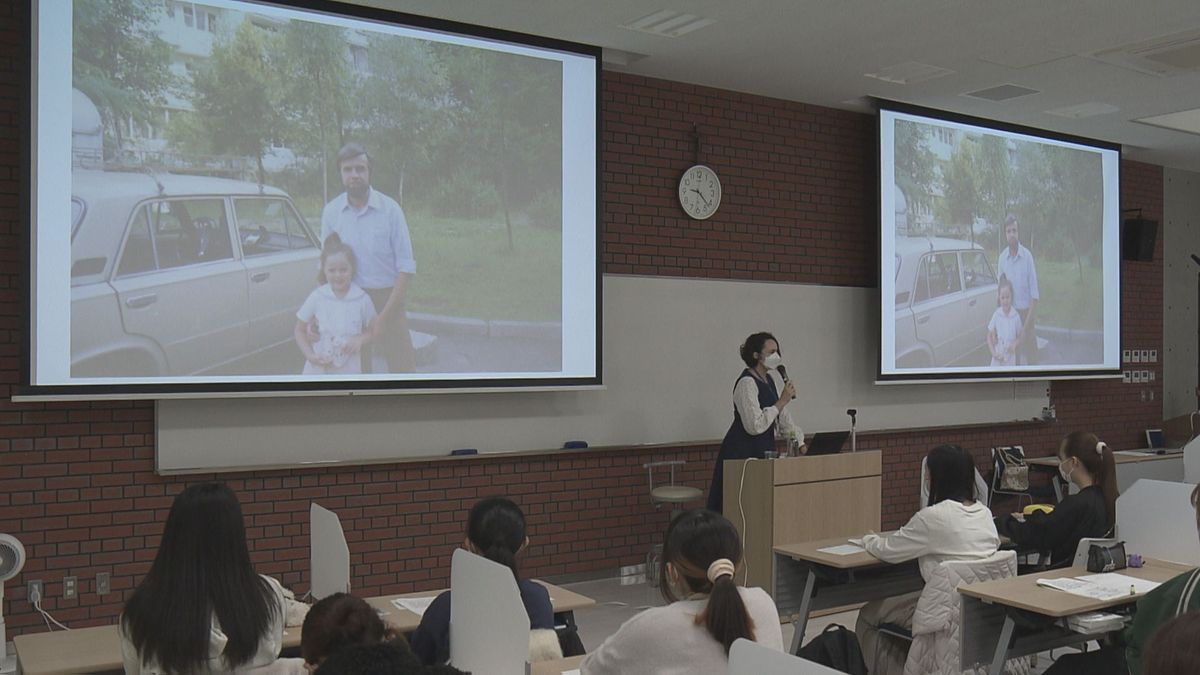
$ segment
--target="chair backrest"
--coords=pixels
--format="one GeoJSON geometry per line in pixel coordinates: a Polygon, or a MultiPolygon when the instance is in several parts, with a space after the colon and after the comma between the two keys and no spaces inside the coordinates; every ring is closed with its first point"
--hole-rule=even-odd
{"type": "Polygon", "coordinates": [[[1138,553],[1146,557],[1184,564],[1193,565],[1200,559],[1200,542],[1197,537],[1195,514],[1190,502],[1190,496],[1195,484],[1140,479],[1117,498],[1115,538],[1126,541],[1126,551],[1138,553]]]}
{"type": "MultiPolygon", "coordinates": [[[[927,465],[928,457],[922,458],[920,477],[920,502],[917,508],[924,508],[928,505],[929,497],[929,490],[926,484],[926,479],[928,471],[927,465]]],[[[988,504],[989,488],[986,481],[976,467],[975,472],[975,482],[976,500],[984,504],[988,504]]]]}
{"type": "Polygon", "coordinates": [[[1072,561],[1072,566],[1083,567],[1087,564],[1089,548],[1093,544],[1110,544],[1115,543],[1119,540],[1112,538],[1091,538],[1085,537],[1080,539],[1072,561]]]}
{"type": "Polygon", "coordinates": [[[530,623],[512,572],[509,568],[462,549],[456,549],[452,557],[451,583],[450,660],[455,667],[470,672],[504,675],[524,675],[529,652],[530,623]]]}
{"type": "Polygon", "coordinates": [[[643,468],[647,469],[650,488],[652,492],[654,488],[654,478],[653,476],[655,468],[664,467],[669,467],[670,473],[670,481],[669,485],[675,485],[675,473],[676,467],[686,464],[686,460],[666,460],[643,464],[643,468]]]}
{"type": "Polygon", "coordinates": [[[836,670],[759,644],[745,638],[734,641],[729,653],[729,675],[841,675],[836,670]]]}
{"type": "Polygon", "coordinates": [[[919,599],[914,617],[913,634],[934,632],[951,627],[957,629],[957,616],[961,602],[955,590],[962,583],[972,583],[1014,577],[1017,573],[1017,553],[1011,550],[1001,550],[986,558],[967,561],[946,561],[933,568],[919,599]],[[950,611],[945,611],[944,603],[950,603],[950,611]],[[942,617],[948,620],[931,620],[942,617]]]}

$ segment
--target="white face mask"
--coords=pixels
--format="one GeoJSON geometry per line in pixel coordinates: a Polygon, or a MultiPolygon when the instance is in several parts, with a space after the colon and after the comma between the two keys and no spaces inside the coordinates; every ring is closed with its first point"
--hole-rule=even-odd
{"type": "Polygon", "coordinates": [[[1068,483],[1071,482],[1071,474],[1073,474],[1073,469],[1070,471],[1064,471],[1064,467],[1066,464],[1065,460],[1064,462],[1061,462],[1058,468],[1060,475],[1064,481],[1068,483]]]}
{"type": "Polygon", "coordinates": [[[769,369],[774,369],[782,364],[783,360],[779,353],[775,352],[765,357],[763,361],[764,366],[769,369]]]}

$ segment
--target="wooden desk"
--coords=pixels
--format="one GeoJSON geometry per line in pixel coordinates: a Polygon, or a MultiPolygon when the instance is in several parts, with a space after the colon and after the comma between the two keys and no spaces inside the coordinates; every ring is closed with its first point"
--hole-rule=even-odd
{"type": "Polygon", "coordinates": [[[560,675],[566,672],[579,669],[584,657],[583,655],[556,660],[538,662],[529,665],[529,675],[560,675]]]}
{"type": "Polygon", "coordinates": [[[760,587],[773,593],[775,555],[773,549],[777,546],[840,537],[844,538],[879,529],[881,516],[881,454],[878,450],[807,457],[803,456],[770,460],[726,460],[723,494],[724,514],[737,528],[743,542],[745,576],[738,576],[743,586],[760,587]]]}
{"type": "Polygon", "coordinates": [[[773,596],[782,619],[793,617],[794,634],[790,653],[796,653],[803,639],[811,611],[849,605],[920,590],[924,585],[915,560],[894,566],[865,552],[841,556],[822,552],[818,549],[848,544],[847,537],[837,537],[774,547],[775,564],[773,596]],[[819,594],[814,594],[819,580],[822,584],[819,594]]]}
{"type": "MultiPolygon", "coordinates": [[[[1063,569],[993,581],[964,585],[958,589],[962,597],[961,664],[964,670],[990,661],[990,673],[1000,675],[1006,660],[1054,648],[1088,641],[1096,637],[1070,631],[1064,626],[1054,626],[1034,634],[1013,637],[1015,626],[1010,610],[1021,610],[1056,619],[1135,603],[1144,593],[1107,600],[1096,600],[1037,585],[1036,580],[1090,575],[1083,566],[1063,569]]],[[[1128,576],[1162,583],[1194,568],[1174,563],[1147,559],[1144,567],[1138,569],[1128,568],[1119,572],[1128,576]]]]}
{"type": "MultiPolygon", "coordinates": [[[[16,636],[13,641],[23,675],[50,675],[123,670],[118,629],[116,624],[112,625],[16,636]]],[[[547,587],[556,616],[561,614],[570,623],[574,623],[573,610],[596,605],[594,600],[555,585],[538,581],[547,587]]],[[[397,595],[367,598],[368,603],[383,613],[385,620],[394,623],[402,632],[411,632],[418,626],[420,618],[411,612],[397,608],[391,602],[397,595]]],[[[285,628],[283,646],[285,650],[299,648],[302,628],[297,626],[285,628]]],[[[441,590],[404,594],[410,597],[423,597],[440,594],[441,590]]]]}
{"type": "MultiPolygon", "coordinates": [[[[411,611],[396,606],[392,601],[398,598],[418,598],[436,596],[443,591],[430,592],[426,591],[412,593],[368,598],[367,602],[379,612],[382,618],[402,632],[407,633],[414,631],[419,625],[421,617],[411,611]]],[[[574,625],[574,610],[595,606],[595,600],[558,586],[540,581],[536,581],[547,588],[556,617],[561,616],[569,624],[574,625]]]]}

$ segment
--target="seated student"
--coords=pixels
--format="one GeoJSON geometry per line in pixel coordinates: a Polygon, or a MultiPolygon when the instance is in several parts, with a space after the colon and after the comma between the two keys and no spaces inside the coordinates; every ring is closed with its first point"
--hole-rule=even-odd
{"type": "MultiPolygon", "coordinates": [[[[1200,610],[1200,594],[1195,591],[1200,582],[1200,568],[1179,575],[1162,584],[1139,600],[1132,621],[1122,633],[1116,645],[1078,654],[1063,655],[1046,671],[1044,675],[1144,675],[1143,661],[1149,659],[1149,640],[1162,625],[1185,613],[1200,610]]],[[[1191,504],[1196,513],[1197,529],[1200,534],[1200,485],[1191,493],[1191,504]]]]}
{"type": "Polygon", "coordinates": [[[188,673],[193,675],[240,672],[275,664],[282,647],[286,609],[283,589],[276,580],[255,573],[248,553],[242,512],[235,494],[223,484],[208,483],[189,486],[174,499],[152,567],[126,603],[119,625],[124,671],[130,674],[188,673]]]}
{"type": "Polygon", "coordinates": [[[779,614],[770,596],[760,588],[739,587],[734,578],[736,567],[742,560],[742,546],[734,526],[720,514],[704,509],[696,509],[679,515],[666,531],[660,568],[661,590],[668,605],[645,610],[627,621],[582,662],[581,672],[586,675],[725,675],[728,671],[728,651],[735,640],[745,637],[777,650],[783,649],[779,614]]]}
{"type": "MultiPolygon", "coordinates": [[[[943,445],[934,448],[927,457],[930,505],[920,510],[900,529],[888,535],[867,534],[863,539],[864,548],[875,557],[892,564],[917,559],[922,577],[928,581],[931,572],[940,563],[953,560],[977,560],[991,557],[999,549],[999,538],[989,508],[975,498],[975,464],[970,454],[956,445],[943,445]]],[[[919,592],[869,602],[859,613],[856,630],[864,657],[873,674],[903,673],[909,642],[880,635],[878,628],[882,623],[911,628],[919,592]]]]}
{"type": "MultiPolygon", "coordinates": [[[[516,557],[529,543],[524,515],[518,506],[510,500],[499,497],[490,497],[477,502],[469,513],[465,546],[469,551],[511,568],[530,621],[530,662],[563,657],[554,628],[553,607],[547,590],[544,586],[520,577],[516,557]]],[[[444,664],[450,656],[450,590],[437,597],[426,610],[417,629],[411,636],[411,648],[424,664],[444,664]]]]}
{"type": "Polygon", "coordinates": [[[314,675],[468,675],[462,671],[446,665],[428,666],[420,663],[401,641],[350,646],[331,655],[314,671],[314,675]]]}
{"type": "Polygon", "coordinates": [[[1062,439],[1058,450],[1059,472],[1063,479],[1079,487],[1078,493],[1066,496],[1051,513],[1035,512],[1021,519],[1013,515],[1005,516],[997,520],[997,529],[1003,535],[1007,535],[1020,548],[1049,552],[1052,566],[1070,565],[1080,540],[1085,537],[1098,538],[1107,536],[1112,530],[1115,523],[1116,500],[1118,496],[1115,464],[1112,451],[1093,434],[1085,432],[1072,432],[1062,439]]]}
{"type": "Polygon", "coordinates": [[[315,669],[328,657],[346,648],[362,645],[371,645],[386,642],[398,642],[403,651],[411,655],[408,645],[396,630],[385,624],[376,611],[366,601],[346,593],[335,593],[318,601],[309,610],[302,626],[301,655],[310,671],[315,669]]]}

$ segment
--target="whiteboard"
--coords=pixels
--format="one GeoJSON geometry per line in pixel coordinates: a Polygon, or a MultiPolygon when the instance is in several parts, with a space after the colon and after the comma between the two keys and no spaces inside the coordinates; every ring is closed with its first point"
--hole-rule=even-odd
{"type": "Polygon", "coordinates": [[[878,289],[791,284],[606,275],[603,279],[603,389],[538,392],[451,393],[368,396],[162,400],[157,403],[158,470],[163,473],[229,470],[332,462],[350,464],[448,455],[455,448],[475,448],[484,453],[557,448],[568,440],[585,440],[592,446],[711,441],[722,438],[732,419],[731,391],[742,366],[737,349],[748,334],[765,329],[778,336],[788,372],[797,384],[798,398],[788,408],[806,433],[849,428],[846,408],[857,408],[859,430],[891,429],[1029,420],[1048,404],[1046,381],[876,385],[878,289]]]}

